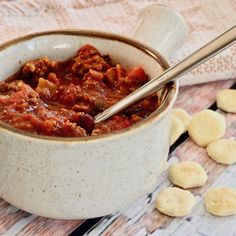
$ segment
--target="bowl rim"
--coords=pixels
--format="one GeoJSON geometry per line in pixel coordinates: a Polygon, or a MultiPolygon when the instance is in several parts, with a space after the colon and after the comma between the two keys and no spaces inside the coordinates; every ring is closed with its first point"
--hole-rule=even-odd
{"type": "MultiPolygon", "coordinates": [[[[134,39],[117,34],[103,31],[79,29],[64,29],[60,30],[51,30],[33,33],[22,36],[12,39],[0,44],[0,53],[10,47],[16,44],[40,37],[46,36],[57,35],[61,35],[80,36],[84,37],[97,38],[116,41],[127,44],[141,51],[151,57],[165,70],[169,68],[170,66],[167,59],[157,51],[149,46],[134,39]]],[[[49,136],[36,134],[15,128],[1,121],[0,122],[0,128],[2,128],[6,131],[26,137],[28,137],[40,140],[66,142],[73,142],[92,141],[99,140],[112,137],[117,137],[131,131],[137,130],[150,123],[154,121],[158,121],[162,116],[161,114],[165,113],[172,104],[177,96],[178,88],[178,81],[173,81],[175,82],[170,82],[168,91],[165,99],[159,107],[150,115],[141,121],[127,128],[117,131],[111,133],[94,136],[78,137],[71,137],[49,136]]]]}

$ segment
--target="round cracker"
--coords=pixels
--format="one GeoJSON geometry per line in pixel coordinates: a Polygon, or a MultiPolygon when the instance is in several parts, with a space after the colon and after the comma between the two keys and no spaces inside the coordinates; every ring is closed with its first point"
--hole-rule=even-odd
{"type": "Polygon", "coordinates": [[[218,93],[216,97],[217,107],[227,112],[231,112],[236,113],[236,90],[234,89],[225,89],[219,92],[218,93]]]}
{"type": "Polygon", "coordinates": [[[226,127],[226,124],[224,116],[218,113],[211,110],[204,110],[194,115],[191,120],[188,128],[188,132],[190,136],[193,140],[196,143],[200,146],[206,146],[210,143],[220,138],[224,135],[226,127]]]}
{"type": "Polygon", "coordinates": [[[185,161],[174,164],[171,165],[168,171],[168,175],[171,182],[175,185],[185,189],[203,186],[206,183],[207,179],[207,175],[205,171],[201,165],[196,162],[190,161],[185,161]]]}
{"type": "Polygon", "coordinates": [[[171,132],[170,141],[170,145],[174,144],[177,139],[179,138],[182,133],[184,133],[184,126],[180,120],[173,115],[172,114],[171,121],[171,132]]]}
{"type": "Polygon", "coordinates": [[[170,216],[179,217],[185,216],[189,214],[191,211],[195,203],[195,199],[194,197],[189,191],[174,187],[170,187],[161,191],[157,197],[156,202],[156,207],[160,212],[170,216]]]}
{"type": "Polygon", "coordinates": [[[235,140],[225,139],[219,139],[221,140],[217,140],[211,143],[207,146],[207,151],[209,156],[218,163],[229,165],[236,163],[236,142],[235,140]]]}
{"type": "Polygon", "coordinates": [[[188,128],[189,122],[190,124],[191,117],[185,110],[180,108],[176,108],[175,110],[174,108],[172,114],[181,121],[184,127],[184,131],[182,132],[186,132],[188,128]]]}
{"type": "Polygon", "coordinates": [[[212,214],[219,216],[227,216],[236,214],[236,190],[231,188],[214,188],[216,189],[212,189],[207,192],[204,197],[204,201],[207,211],[212,214]]]}

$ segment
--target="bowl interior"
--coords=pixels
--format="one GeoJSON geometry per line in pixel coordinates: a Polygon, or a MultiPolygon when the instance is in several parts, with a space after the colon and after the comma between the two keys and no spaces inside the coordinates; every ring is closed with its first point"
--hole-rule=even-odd
{"type": "MultiPolygon", "coordinates": [[[[107,33],[91,31],[79,31],[63,30],[61,31],[52,31],[33,34],[22,37],[8,42],[4,44],[0,45],[0,59],[2,71],[0,69],[0,81],[4,80],[18,71],[24,63],[30,60],[45,56],[47,56],[52,59],[62,61],[67,59],[75,54],[79,48],[85,44],[90,44],[97,48],[102,55],[110,55],[113,61],[120,64],[127,69],[137,66],[141,66],[146,72],[150,79],[155,77],[169,67],[169,66],[165,59],[155,51],[140,43],[130,39],[116,35],[107,33]]],[[[127,130],[135,129],[155,117],[158,119],[158,115],[167,109],[176,97],[177,90],[177,86],[168,86],[158,92],[161,102],[163,102],[162,106],[158,109],[150,116],[142,121],[126,129],[115,132],[118,133],[122,133],[127,130]]],[[[39,135],[35,135],[18,130],[0,122],[0,127],[6,128],[14,132],[37,138],[61,140],[87,140],[87,138],[69,138],[51,137],[39,135]]],[[[105,137],[106,135],[101,135],[105,137]]]]}
{"type": "Polygon", "coordinates": [[[18,71],[23,64],[30,60],[45,56],[57,60],[65,60],[74,55],[81,46],[88,43],[94,46],[103,54],[108,54],[116,63],[120,63],[124,67],[128,69],[135,66],[142,66],[149,76],[151,78],[160,73],[164,69],[157,62],[156,58],[147,53],[145,49],[142,50],[135,45],[128,44],[124,41],[120,40],[114,36],[100,33],[95,35],[87,33],[74,34],[69,32],[65,33],[52,32],[47,34],[40,34],[33,36],[29,36],[9,43],[0,47],[0,54],[1,68],[5,68],[0,71],[0,81],[1,81],[18,71]]]}

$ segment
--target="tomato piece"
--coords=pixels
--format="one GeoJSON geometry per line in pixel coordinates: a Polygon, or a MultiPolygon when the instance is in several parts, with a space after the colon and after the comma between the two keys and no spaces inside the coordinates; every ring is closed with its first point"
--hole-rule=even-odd
{"type": "Polygon", "coordinates": [[[145,73],[143,69],[140,67],[134,67],[128,74],[128,79],[129,79],[131,84],[133,84],[137,86],[140,86],[146,83],[147,81],[148,83],[148,77],[145,73]]]}

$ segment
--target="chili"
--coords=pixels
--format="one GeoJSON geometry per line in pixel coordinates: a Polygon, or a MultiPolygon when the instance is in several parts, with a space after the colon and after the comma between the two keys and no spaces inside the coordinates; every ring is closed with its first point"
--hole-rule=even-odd
{"type": "Polygon", "coordinates": [[[0,120],[18,129],[37,134],[52,136],[75,137],[80,137],[94,135],[99,135],[123,129],[142,120],[158,108],[158,97],[156,94],[152,95],[126,110],[120,114],[116,115],[105,121],[95,125],[93,118],[100,112],[106,109],[144,84],[148,81],[148,77],[141,67],[135,67],[130,70],[126,70],[119,64],[114,63],[108,55],[101,55],[97,49],[87,43],[79,49],[75,56],[63,62],[52,60],[46,57],[41,58],[27,62],[17,73],[6,80],[0,83],[0,120]]]}

